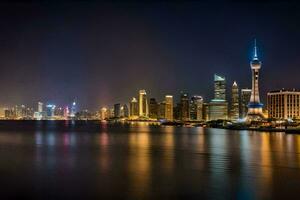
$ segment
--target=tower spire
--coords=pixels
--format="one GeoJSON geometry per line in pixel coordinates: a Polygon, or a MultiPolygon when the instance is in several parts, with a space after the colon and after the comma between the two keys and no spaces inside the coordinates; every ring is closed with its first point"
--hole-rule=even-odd
{"type": "Polygon", "coordinates": [[[257,53],[257,48],[256,41],[256,37],[254,40],[254,59],[257,59],[258,58],[257,53]]]}

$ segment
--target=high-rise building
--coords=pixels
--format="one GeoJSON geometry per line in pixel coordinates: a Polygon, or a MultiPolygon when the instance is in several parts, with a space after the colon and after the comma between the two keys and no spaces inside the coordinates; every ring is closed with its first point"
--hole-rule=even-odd
{"type": "Polygon", "coordinates": [[[282,119],[300,119],[300,91],[292,90],[286,90],[282,89],[282,90],[275,91],[271,91],[267,93],[267,105],[269,118],[282,119]]]}
{"type": "Polygon", "coordinates": [[[240,110],[240,118],[245,118],[247,114],[248,110],[248,106],[250,99],[252,90],[250,89],[241,89],[241,94],[240,105],[241,103],[240,110]]]}
{"type": "Polygon", "coordinates": [[[120,103],[116,103],[118,104],[114,104],[114,117],[116,118],[120,118],[121,116],[121,108],[120,103]]]}
{"type": "Polygon", "coordinates": [[[69,107],[67,106],[64,108],[63,115],[66,120],[68,118],[70,114],[69,111],[69,107]]]}
{"type": "Polygon", "coordinates": [[[139,93],[139,117],[148,117],[149,113],[148,108],[147,95],[145,90],[140,90],[139,93]]]}
{"type": "Polygon", "coordinates": [[[214,99],[211,100],[208,106],[208,118],[209,120],[228,119],[228,104],[226,100],[226,81],[225,77],[220,76],[215,74],[214,77],[214,99]]]}
{"type": "Polygon", "coordinates": [[[190,114],[189,101],[189,97],[188,93],[185,93],[181,92],[180,101],[180,120],[183,121],[188,121],[189,119],[190,114]]]}
{"type": "Polygon", "coordinates": [[[262,112],[263,105],[264,104],[260,103],[259,89],[259,83],[258,85],[259,77],[259,71],[261,67],[261,62],[258,58],[257,52],[256,39],[255,41],[254,50],[254,54],[250,64],[252,71],[252,90],[249,105],[248,103],[248,107],[247,120],[251,121],[254,120],[262,120],[260,119],[264,118],[263,111],[262,112]]]}
{"type": "Polygon", "coordinates": [[[127,104],[125,104],[121,107],[123,107],[123,115],[122,116],[126,118],[130,117],[129,116],[129,110],[127,104]]]}
{"type": "Polygon", "coordinates": [[[56,107],[55,105],[49,104],[46,106],[46,114],[48,119],[53,119],[54,115],[54,111],[56,107]]]}
{"type": "Polygon", "coordinates": [[[173,121],[173,96],[169,95],[166,95],[165,98],[165,119],[169,121],[173,121]]]}
{"type": "Polygon", "coordinates": [[[237,83],[236,84],[235,80],[232,86],[231,101],[231,105],[230,116],[231,120],[236,121],[239,119],[239,91],[237,83]]]}
{"type": "Polygon", "coordinates": [[[190,119],[192,120],[199,121],[203,120],[203,100],[202,96],[195,95],[191,97],[190,112],[190,119]]]}
{"type": "Polygon", "coordinates": [[[150,98],[149,105],[149,117],[153,119],[157,119],[158,117],[158,104],[155,98],[150,98]]]}
{"type": "Polygon", "coordinates": [[[102,107],[100,111],[100,120],[106,120],[108,117],[108,109],[106,107],[102,107]]]}
{"type": "Polygon", "coordinates": [[[203,120],[205,121],[209,121],[209,104],[211,103],[203,103],[203,120]]]}
{"type": "Polygon", "coordinates": [[[225,77],[220,76],[216,74],[214,76],[214,99],[222,100],[226,100],[226,82],[225,77]]]}
{"type": "Polygon", "coordinates": [[[139,115],[139,111],[138,102],[136,98],[134,97],[133,97],[130,103],[129,110],[130,108],[129,112],[130,110],[129,114],[130,112],[130,117],[137,117],[139,115]]]}
{"type": "Polygon", "coordinates": [[[177,103],[175,107],[174,105],[173,112],[173,118],[176,120],[180,120],[181,118],[180,119],[180,114],[181,104],[179,103],[177,103]]]}
{"type": "Polygon", "coordinates": [[[43,103],[42,102],[38,102],[38,112],[41,112],[39,113],[43,112],[43,103]]]}
{"type": "Polygon", "coordinates": [[[70,116],[73,117],[75,117],[75,115],[77,111],[76,106],[76,102],[75,101],[72,103],[70,116]]]}
{"type": "Polygon", "coordinates": [[[166,115],[166,102],[164,101],[158,104],[158,119],[165,119],[166,118],[165,113],[166,115]]]}

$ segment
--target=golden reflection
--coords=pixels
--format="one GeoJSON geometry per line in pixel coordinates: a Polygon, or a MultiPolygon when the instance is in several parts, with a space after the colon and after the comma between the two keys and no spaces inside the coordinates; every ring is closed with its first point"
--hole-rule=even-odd
{"type": "MultiPolygon", "coordinates": [[[[164,140],[163,143],[165,150],[162,152],[164,153],[163,158],[164,156],[163,163],[163,169],[164,169],[166,173],[171,173],[173,169],[174,165],[174,136],[173,132],[168,132],[168,133],[164,135],[163,140],[164,140]]],[[[168,129],[168,131],[171,131],[171,129],[168,129]]]]}
{"type": "MultiPolygon", "coordinates": [[[[133,192],[133,194],[137,196],[136,198],[140,198],[144,196],[145,195],[146,197],[145,191],[149,191],[150,177],[150,170],[151,162],[149,149],[150,147],[150,137],[149,133],[142,132],[138,131],[138,133],[134,133],[130,134],[129,139],[129,147],[130,151],[129,156],[128,167],[131,175],[130,180],[133,192]]],[[[148,128],[142,127],[144,126],[138,126],[144,131],[148,128]]]]}
{"type": "Polygon", "coordinates": [[[261,187],[263,188],[262,191],[269,191],[269,187],[270,189],[271,188],[272,180],[272,166],[271,154],[272,150],[270,146],[270,140],[271,138],[270,133],[262,133],[261,136],[261,177],[261,187]],[[266,188],[267,186],[268,188],[266,188]]]}
{"type": "Polygon", "coordinates": [[[200,152],[204,152],[206,151],[205,148],[205,142],[206,142],[205,140],[207,136],[205,136],[204,131],[202,127],[198,127],[197,130],[198,134],[197,137],[199,138],[198,141],[198,145],[200,152]]]}
{"type": "Polygon", "coordinates": [[[109,169],[109,162],[110,162],[109,158],[108,145],[109,141],[109,137],[107,133],[105,132],[104,132],[100,134],[98,142],[99,142],[100,150],[100,155],[99,162],[100,168],[103,173],[106,173],[109,169]]]}
{"type": "Polygon", "coordinates": [[[297,165],[299,169],[300,167],[300,136],[298,135],[296,136],[294,137],[296,137],[295,140],[297,144],[296,147],[297,151],[296,149],[296,154],[298,158],[297,159],[297,165]]]}

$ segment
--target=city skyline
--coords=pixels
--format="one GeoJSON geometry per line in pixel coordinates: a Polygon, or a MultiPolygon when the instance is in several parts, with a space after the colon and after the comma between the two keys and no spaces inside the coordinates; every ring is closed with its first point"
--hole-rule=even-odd
{"type": "Polygon", "coordinates": [[[261,74],[264,81],[260,86],[262,102],[266,102],[266,91],[297,87],[297,76],[299,63],[298,56],[300,41],[298,37],[300,30],[297,20],[299,3],[262,3],[250,1],[224,4],[193,2],[187,4],[180,2],[126,4],[121,2],[109,3],[101,3],[93,1],[84,2],[78,1],[74,4],[68,2],[52,4],[48,2],[40,3],[33,1],[29,3],[1,3],[2,29],[1,33],[0,58],[1,73],[0,86],[0,105],[9,104],[9,105],[22,104],[33,106],[39,101],[64,105],[76,98],[80,106],[84,105],[83,109],[95,110],[102,106],[115,102],[125,103],[141,88],[145,89],[150,97],[164,98],[164,94],[172,94],[177,102],[180,91],[187,91],[191,94],[200,95],[205,99],[211,99],[213,86],[207,83],[211,81],[213,74],[217,73],[226,77],[228,84],[237,81],[240,88],[251,88],[249,62],[251,56],[253,39],[257,38],[264,67],[261,74]],[[216,11],[223,17],[215,18],[216,11]],[[281,17],[283,22],[273,19],[281,17]],[[239,14],[237,19],[234,13],[239,14]]]}

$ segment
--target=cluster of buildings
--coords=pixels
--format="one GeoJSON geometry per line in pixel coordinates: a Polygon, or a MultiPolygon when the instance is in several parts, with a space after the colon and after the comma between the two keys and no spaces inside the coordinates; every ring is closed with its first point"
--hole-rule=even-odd
{"type": "Polygon", "coordinates": [[[32,108],[27,107],[23,105],[10,108],[4,108],[0,114],[3,119],[33,119],[40,120],[97,119],[106,120],[110,119],[139,120],[155,120],[189,122],[200,122],[218,120],[230,120],[234,122],[243,121],[262,121],[266,119],[283,120],[300,119],[300,91],[283,89],[276,91],[271,91],[267,93],[267,105],[263,111],[263,105],[260,101],[259,88],[259,71],[262,64],[258,57],[256,43],[255,41],[253,57],[250,63],[252,75],[252,89],[247,88],[239,89],[237,82],[234,81],[228,96],[226,90],[226,80],[224,76],[214,74],[214,98],[205,102],[202,96],[198,95],[190,95],[185,92],[181,92],[179,96],[179,100],[175,105],[173,95],[165,95],[162,101],[158,101],[154,98],[149,98],[145,89],[139,90],[137,97],[133,97],[128,104],[114,104],[113,107],[102,107],[99,112],[91,113],[87,110],[77,111],[77,106],[75,101],[69,106],[61,107],[51,104],[44,105],[42,102],[38,102],[36,111],[32,108]]]}
{"type": "Polygon", "coordinates": [[[86,110],[85,110],[78,112],[76,102],[74,101],[71,105],[71,106],[60,107],[53,104],[49,104],[45,105],[41,102],[38,102],[36,111],[35,112],[33,108],[27,107],[25,105],[10,107],[12,108],[5,108],[1,109],[2,113],[0,114],[2,119],[21,120],[21,119],[28,120],[58,120],[77,119],[81,118],[85,115],[89,115],[88,111],[86,110]]]}
{"type": "Polygon", "coordinates": [[[207,121],[218,120],[245,121],[261,121],[268,118],[275,119],[300,119],[300,92],[295,90],[286,90],[272,91],[267,94],[267,109],[263,109],[263,105],[260,101],[259,88],[259,71],[262,64],[258,57],[257,50],[256,41],[255,41],[253,57],[250,63],[252,75],[252,89],[244,88],[240,90],[237,83],[234,81],[231,87],[230,98],[226,98],[226,80],[224,76],[214,74],[214,98],[208,102],[204,102],[203,96],[195,95],[191,96],[187,93],[181,92],[178,103],[175,105],[172,95],[166,95],[162,102],[157,102],[155,98],[150,98],[149,101],[145,90],[140,90],[138,94],[138,98],[133,97],[129,104],[129,109],[126,103],[122,106],[115,103],[114,108],[110,109],[105,107],[101,109],[100,118],[103,120],[110,118],[122,118],[142,120],[155,120],[178,121],[186,122],[189,121],[207,121]]]}
{"type": "Polygon", "coordinates": [[[210,102],[206,103],[201,95],[194,95],[190,96],[187,92],[181,92],[179,96],[179,102],[175,104],[174,99],[172,95],[165,95],[163,101],[159,102],[154,98],[148,98],[147,94],[145,90],[140,90],[138,93],[138,98],[133,97],[127,106],[127,104],[122,105],[118,103],[111,108],[103,107],[100,112],[100,119],[103,120],[113,118],[117,119],[122,118],[134,120],[156,120],[177,121],[181,121],[185,122],[190,121],[195,121],[200,122],[220,119],[237,121],[238,119],[245,118],[248,112],[248,105],[251,94],[251,89],[242,89],[240,91],[236,82],[233,83],[231,91],[231,101],[227,101],[226,96],[226,81],[225,77],[214,74],[214,97],[210,102]]]}

